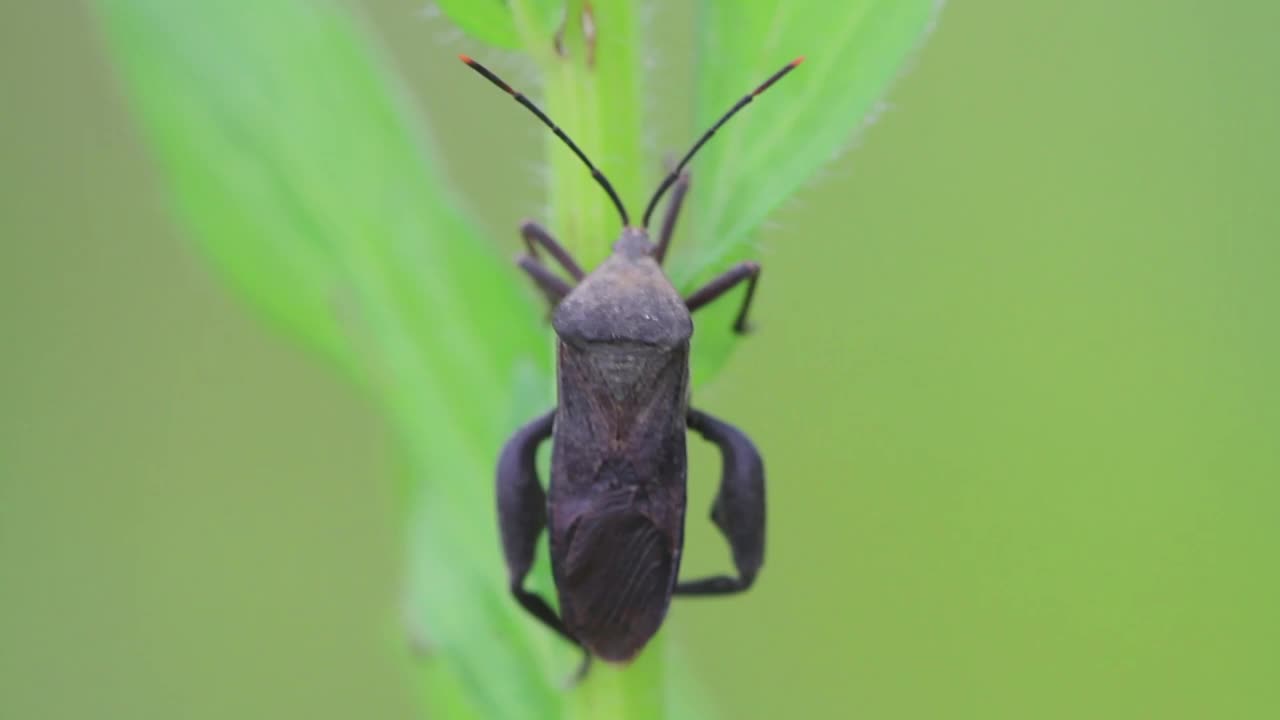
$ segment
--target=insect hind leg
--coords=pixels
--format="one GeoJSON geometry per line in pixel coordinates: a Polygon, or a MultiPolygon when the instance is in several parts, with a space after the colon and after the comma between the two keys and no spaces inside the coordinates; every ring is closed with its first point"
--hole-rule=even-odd
{"type": "Polygon", "coordinates": [[[763,461],[751,440],[739,429],[698,410],[690,409],[687,418],[688,426],[720,449],[723,466],[721,483],[712,508],[711,518],[729,542],[737,572],[737,577],[724,575],[677,583],[675,594],[688,596],[732,594],[746,590],[752,585],[763,562],[765,531],[765,494],[763,461]]]}
{"type": "Polygon", "coordinates": [[[537,477],[536,464],[537,448],[551,436],[555,414],[553,410],[521,427],[505,444],[499,456],[496,478],[499,527],[504,555],[508,569],[509,589],[521,606],[532,616],[573,644],[579,644],[543,597],[524,589],[524,582],[532,566],[538,537],[546,526],[546,497],[537,477]]]}

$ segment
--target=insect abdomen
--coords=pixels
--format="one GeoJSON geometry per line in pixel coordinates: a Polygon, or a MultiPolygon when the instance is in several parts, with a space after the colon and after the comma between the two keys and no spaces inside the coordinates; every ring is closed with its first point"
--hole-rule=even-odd
{"type": "Polygon", "coordinates": [[[634,508],[619,508],[613,511],[589,512],[579,518],[571,534],[566,556],[559,569],[558,584],[564,621],[571,631],[598,656],[606,660],[619,662],[631,659],[660,627],[669,606],[675,574],[675,556],[670,537],[634,508]]]}

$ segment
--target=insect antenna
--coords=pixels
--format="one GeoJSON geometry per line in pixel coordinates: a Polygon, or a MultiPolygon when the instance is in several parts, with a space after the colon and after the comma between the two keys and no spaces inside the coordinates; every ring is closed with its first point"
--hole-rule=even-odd
{"type": "Polygon", "coordinates": [[[663,194],[667,191],[693,156],[731,117],[805,60],[803,56],[791,62],[776,72],[753,91],[742,98],[707,131],[700,138],[672,171],[662,181],[649,203],[644,214],[642,227],[647,227],[651,216],[663,194]]]}
{"type": "Polygon", "coordinates": [[[624,226],[629,226],[629,216],[620,198],[611,184],[599,169],[589,160],[585,154],[548,116],[523,94],[515,90],[490,70],[466,55],[459,55],[460,59],[471,68],[510,95],[515,100],[533,113],[563,141],[591,171],[593,177],[608,194],[620,214],[624,226]]]}

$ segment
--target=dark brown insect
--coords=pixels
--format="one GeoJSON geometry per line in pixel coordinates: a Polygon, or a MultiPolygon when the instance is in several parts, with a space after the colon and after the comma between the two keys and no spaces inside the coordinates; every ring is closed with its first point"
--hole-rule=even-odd
{"type": "Polygon", "coordinates": [[[647,206],[641,227],[632,226],[622,201],[606,178],[570,139],[538,107],[480,64],[463,55],[462,60],[535,114],[585,163],[620,212],[624,229],[609,258],[588,275],[544,228],[529,221],[520,228],[528,251],[518,262],[554,306],[553,326],[558,338],[558,407],[519,429],[501,450],[497,470],[498,514],[511,592],[527,611],[591,656],[620,663],[632,659],[661,626],[673,595],[714,595],[734,593],[750,588],[763,561],[765,510],[763,461],[749,438],[735,427],[689,406],[689,351],[693,326],[690,314],[746,281],[746,294],[733,329],[742,334],[760,272],[758,263],[742,262],[683,299],[661,269],[689,183],[683,167],[729,118],[802,61],[791,62],[742,99],[705,133],[660,185],[647,206]],[[678,582],[686,505],[686,432],[690,428],[720,448],[724,471],[710,517],[730,543],[737,574],[678,582]],[[559,616],[542,597],[523,589],[543,527],[549,527],[551,560],[561,609],[559,616]],[[553,443],[549,493],[543,493],[535,467],[537,448],[550,437],[553,443]],[[675,185],[656,245],[645,230],[661,196],[675,185]],[[572,285],[542,262],[540,245],[576,283],[572,285]]]}

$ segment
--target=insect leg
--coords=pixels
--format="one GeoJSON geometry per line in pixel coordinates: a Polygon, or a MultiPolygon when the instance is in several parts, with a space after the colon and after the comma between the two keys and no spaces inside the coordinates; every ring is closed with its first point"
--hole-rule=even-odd
{"type": "Polygon", "coordinates": [[[538,447],[551,436],[555,413],[554,409],[517,430],[502,449],[497,466],[497,496],[499,527],[508,573],[510,591],[525,610],[571,643],[579,644],[546,601],[541,597],[524,589],[523,583],[532,565],[538,537],[546,525],[546,497],[536,474],[536,456],[538,447]]]}
{"type": "Polygon", "coordinates": [[[571,255],[544,227],[533,221],[526,221],[521,224],[520,231],[530,256],[538,258],[537,246],[541,245],[560,265],[576,281],[581,281],[585,275],[581,268],[571,255]]]}
{"type": "Polygon", "coordinates": [[[690,180],[689,175],[686,171],[680,175],[673,188],[673,194],[669,202],[659,234],[659,240],[654,250],[653,257],[660,266],[663,262],[673,235],[676,222],[681,211],[684,199],[689,188],[690,180]]]}
{"type": "Polygon", "coordinates": [[[572,289],[567,282],[547,268],[538,258],[528,255],[518,258],[517,263],[521,269],[529,275],[546,297],[553,309],[572,289]]]}
{"type": "Polygon", "coordinates": [[[736,333],[743,334],[748,331],[747,316],[761,271],[761,267],[757,262],[743,261],[721,275],[715,278],[686,298],[685,302],[690,312],[695,311],[718,298],[744,281],[748,283],[745,297],[733,327],[736,333]]]}
{"type": "Polygon", "coordinates": [[[738,577],[718,576],[678,583],[674,593],[681,595],[716,595],[740,592],[750,588],[763,562],[765,531],[765,493],[763,461],[750,439],[735,427],[697,410],[689,409],[687,417],[688,426],[721,450],[723,467],[721,484],[712,507],[711,518],[729,542],[738,577]]]}

